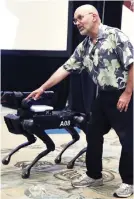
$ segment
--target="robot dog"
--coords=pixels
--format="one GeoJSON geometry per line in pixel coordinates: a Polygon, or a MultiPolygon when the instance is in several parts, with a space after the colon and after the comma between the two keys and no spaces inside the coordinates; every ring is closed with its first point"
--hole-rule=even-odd
{"type": "MultiPolygon", "coordinates": [[[[32,144],[36,142],[36,137],[40,138],[46,146],[46,150],[40,153],[22,172],[22,178],[29,178],[31,169],[36,162],[40,159],[45,156],[50,152],[55,150],[55,145],[53,141],[45,131],[45,130],[50,129],[64,128],[67,132],[71,134],[72,138],[72,141],[70,141],[55,159],[55,163],[60,163],[61,161],[62,155],[67,148],[79,140],[79,135],[75,127],[78,127],[84,131],[86,131],[87,125],[88,127],[89,116],[83,113],[71,111],[68,107],[62,110],[56,110],[54,106],[55,104],[55,97],[53,91],[47,91],[37,100],[30,99],[26,100],[25,97],[30,93],[22,92],[6,92],[2,94],[1,101],[3,106],[6,106],[7,98],[10,102],[14,98],[14,108],[18,110],[16,114],[9,114],[3,117],[7,126],[9,132],[15,134],[21,134],[26,137],[28,141],[20,145],[10,152],[7,156],[3,158],[2,162],[5,166],[10,162],[11,156],[20,149],[32,144]]],[[[73,168],[76,159],[86,151],[86,146],[68,163],[67,168],[73,168]]]]}

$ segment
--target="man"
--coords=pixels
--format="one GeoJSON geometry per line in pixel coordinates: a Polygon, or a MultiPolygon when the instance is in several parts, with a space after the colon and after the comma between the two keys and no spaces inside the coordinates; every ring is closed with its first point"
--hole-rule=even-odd
{"type": "Polygon", "coordinates": [[[127,37],[118,29],[103,25],[101,22],[98,12],[95,7],[88,5],[84,5],[77,8],[74,14],[74,23],[77,27],[81,35],[86,35],[87,37],[78,45],[73,54],[67,61],[67,62],[56,71],[41,87],[31,93],[27,98],[33,97],[31,98],[37,99],[46,90],[58,83],[66,77],[73,71],[78,71],[80,72],[85,68],[93,80],[98,86],[99,91],[93,107],[91,120],[89,128],[90,130],[87,135],[87,147],[86,160],[87,172],[79,180],[72,181],[72,186],[77,187],[98,186],[103,184],[102,173],[102,159],[103,139],[103,135],[109,132],[110,128],[114,128],[119,138],[122,148],[119,168],[119,172],[121,176],[122,182],[121,186],[115,191],[114,195],[118,197],[127,197],[133,194],[133,117],[132,99],[133,91],[133,66],[134,60],[132,52],[133,48],[127,37]]]}

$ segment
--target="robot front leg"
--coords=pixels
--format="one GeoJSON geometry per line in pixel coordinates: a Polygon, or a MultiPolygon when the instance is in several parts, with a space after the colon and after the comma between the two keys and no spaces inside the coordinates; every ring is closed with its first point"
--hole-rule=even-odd
{"type": "Polygon", "coordinates": [[[55,149],[55,145],[53,141],[51,139],[46,133],[45,131],[40,129],[36,129],[36,132],[33,133],[38,137],[46,144],[47,148],[47,149],[40,153],[31,163],[31,164],[26,167],[22,172],[22,178],[29,178],[30,174],[30,171],[31,169],[35,164],[38,160],[45,156],[52,151],[56,150],[55,149]]]}
{"type": "Polygon", "coordinates": [[[27,133],[29,132],[24,132],[23,134],[26,138],[27,136],[28,142],[26,142],[20,145],[14,149],[6,156],[2,159],[2,163],[5,165],[8,165],[10,161],[12,155],[22,148],[23,148],[32,144],[36,142],[36,137],[35,139],[34,135],[27,133]]]}
{"type": "Polygon", "coordinates": [[[82,154],[86,152],[87,148],[88,147],[83,148],[71,161],[67,164],[67,168],[70,169],[72,169],[74,166],[76,159],[80,157],[82,154]]]}
{"type": "Polygon", "coordinates": [[[78,141],[80,137],[78,133],[75,129],[74,127],[70,127],[66,128],[66,129],[71,135],[73,139],[73,140],[68,143],[65,147],[55,159],[55,163],[57,163],[57,164],[61,162],[61,157],[65,150],[73,144],[78,141]]]}

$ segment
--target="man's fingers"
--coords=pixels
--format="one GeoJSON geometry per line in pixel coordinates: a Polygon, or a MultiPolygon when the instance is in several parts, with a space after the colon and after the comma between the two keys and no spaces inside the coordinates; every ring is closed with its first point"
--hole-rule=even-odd
{"type": "Polygon", "coordinates": [[[122,107],[122,102],[120,101],[118,101],[117,106],[118,109],[120,110],[122,107]]]}
{"type": "Polygon", "coordinates": [[[26,100],[30,98],[34,97],[35,93],[36,92],[33,92],[29,94],[26,98],[26,100]]]}
{"type": "Polygon", "coordinates": [[[124,110],[125,106],[123,106],[120,108],[120,112],[122,112],[124,110]]]}
{"type": "Polygon", "coordinates": [[[118,110],[121,112],[124,110],[126,112],[128,108],[128,104],[122,103],[120,102],[117,106],[118,110]]]}
{"type": "Polygon", "coordinates": [[[30,98],[30,95],[29,95],[24,99],[27,100],[30,98]]]}
{"type": "Polygon", "coordinates": [[[40,94],[41,93],[37,93],[34,98],[34,100],[37,100],[39,98],[40,94]]]}
{"type": "Polygon", "coordinates": [[[117,103],[117,109],[121,112],[124,110],[126,112],[128,108],[131,97],[131,96],[126,95],[126,93],[124,92],[119,99],[117,103]]]}
{"type": "Polygon", "coordinates": [[[117,103],[117,107],[120,112],[122,112],[126,106],[126,104],[120,101],[117,103]]]}
{"type": "Polygon", "coordinates": [[[32,97],[33,93],[30,94],[25,98],[26,100],[32,97]]]}
{"type": "Polygon", "coordinates": [[[126,112],[128,108],[128,104],[126,104],[125,108],[125,112],[126,112]]]}

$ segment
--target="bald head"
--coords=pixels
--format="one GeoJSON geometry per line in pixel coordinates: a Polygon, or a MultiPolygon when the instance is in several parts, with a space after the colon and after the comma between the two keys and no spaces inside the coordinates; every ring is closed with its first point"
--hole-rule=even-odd
{"type": "Polygon", "coordinates": [[[99,16],[99,14],[97,10],[94,6],[87,4],[85,5],[83,5],[79,7],[75,10],[75,13],[80,12],[84,13],[89,12],[91,12],[99,16]]]}

